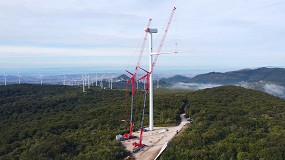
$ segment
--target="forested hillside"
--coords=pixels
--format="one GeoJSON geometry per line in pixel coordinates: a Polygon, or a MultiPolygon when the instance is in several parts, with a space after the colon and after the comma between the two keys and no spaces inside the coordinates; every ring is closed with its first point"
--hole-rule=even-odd
{"type": "Polygon", "coordinates": [[[262,92],[242,88],[242,87],[225,86],[188,93],[189,106],[186,111],[188,116],[193,119],[193,123],[183,133],[172,140],[163,154],[162,159],[236,159],[240,160],[247,159],[269,159],[280,160],[285,159],[285,101],[262,92]]]}
{"type": "Polygon", "coordinates": [[[216,72],[211,72],[206,74],[202,74],[192,78],[188,81],[186,82],[197,83],[204,83],[225,84],[235,84],[241,82],[256,82],[261,81],[272,82],[279,85],[285,86],[285,69],[281,68],[268,68],[262,67],[264,68],[252,69],[247,69],[229,72],[224,73],[216,72]]]}
{"type": "MultiPolygon", "coordinates": [[[[130,155],[119,142],[115,140],[115,135],[128,131],[128,124],[120,120],[129,120],[130,108],[130,102],[129,91],[121,90],[102,90],[98,88],[91,89],[83,94],[80,87],[75,87],[55,85],[10,85],[8,86],[0,86],[0,159],[121,159],[130,155]]],[[[185,92],[162,90],[157,90],[155,94],[155,125],[165,126],[179,123],[179,115],[183,110],[184,103],[190,103],[185,112],[194,120],[192,124],[180,135],[170,142],[169,146],[161,159],[258,159],[262,158],[269,159],[284,159],[285,151],[285,101],[262,92],[231,86],[226,86],[192,92],[185,92]]],[[[143,92],[137,92],[135,98],[135,128],[138,129],[143,99],[143,92]]],[[[148,118],[145,118],[145,125],[148,125],[148,118]]],[[[145,116],[148,117],[148,109],[147,111],[145,116]]]]}
{"type": "MultiPolygon", "coordinates": [[[[130,102],[129,92],[122,90],[102,90],[98,88],[89,90],[85,93],[82,93],[81,88],[77,87],[54,85],[10,85],[6,86],[0,86],[0,159],[101,159],[122,159],[131,154],[124,150],[123,146],[119,142],[115,140],[115,135],[128,131],[129,124],[121,121],[122,119],[128,120],[130,116],[130,102]]],[[[179,122],[178,116],[184,104],[183,101],[185,98],[182,93],[177,92],[173,93],[165,92],[161,91],[155,95],[155,125],[174,125],[179,122]]],[[[142,106],[143,97],[143,93],[138,92],[135,97],[135,123],[136,129],[138,129],[142,106]]],[[[145,124],[148,125],[148,118],[145,118],[145,124]]],[[[148,110],[145,116],[148,117],[148,110]]]]}

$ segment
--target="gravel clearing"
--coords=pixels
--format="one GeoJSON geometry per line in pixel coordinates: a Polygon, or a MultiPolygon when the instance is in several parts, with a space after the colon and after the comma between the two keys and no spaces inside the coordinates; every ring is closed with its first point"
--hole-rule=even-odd
{"type": "MultiPolygon", "coordinates": [[[[181,114],[180,117],[181,117],[181,121],[180,125],[173,127],[154,127],[154,131],[148,131],[143,133],[143,144],[148,145],[142,149],[138,152],[133,154],[136,159],[139,160],[153,160],[157,155],[158,154],[162,147],[166,142],[171,140],[177,133],[177,131],[180,132],[183,127],[188,123],[191,123],[185,119],[185,114],[181,114]]],[[[126,148],[128,150],[132,152],[133,148],[132,143],[135,142],[139,143],[139,138],[135,138],[137,139],[125,140],[127,141],[122,141],[122,143],[126,148]]],[[[133,135],[139,137],[139,131],[133,133],[133,135]]]]}

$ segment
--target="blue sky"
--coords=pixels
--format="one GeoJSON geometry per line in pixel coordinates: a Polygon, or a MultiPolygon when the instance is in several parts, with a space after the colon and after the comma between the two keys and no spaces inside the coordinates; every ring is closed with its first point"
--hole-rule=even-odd
{"type": "MultiPolygon", "coordinates": [[[[77,67],[113,67],[117,69],[123,69],[136,64],[139,47],[145,26],[149,18],[153,18],[152,27],[158,28],[159,33],[154,36],[154,45],[156,50],[168,18],[173,6],[177,7],[164,47],[162,51],[174,51],[176,42],[178,54],[168,55],[162,55],[158,60],[157,67],[192,68],[198,67],[219,68],[252,68],[264,66],[284,66],[285,54],[285,0],[238,0],[234,1],[222,0],[201,0],[197,1],[175,0],[156,1],[146,0],[117,0],[112,2],[99,0],[1,0],[0,7],[0,71],[4,72],[36,68],[77,67]]],[[[148,58],[144,55],[142,65],[146,67],[148,58]]]]}

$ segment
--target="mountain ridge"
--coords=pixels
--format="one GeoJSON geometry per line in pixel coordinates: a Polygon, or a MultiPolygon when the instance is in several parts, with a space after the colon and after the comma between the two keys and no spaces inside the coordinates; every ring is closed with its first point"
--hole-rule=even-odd
{"type": "Polygon", "coordinates": [[[285,86],[285,69],[283,68],[274,68],[260,67],[262,68],[252,69],[244,69],[222,73],[223,72],[211,72],[203,74],[200,74],[192,78],[189,78],[184,76],[178,75],[168,78],[161,79],[166,82],[173,83],[177,82],[194,83],[205,83],[220,84],[224,84],[228,85],[232,84],[236,84],[240,82],[255,82],[264,81],[273,82],[276,84],[280,85],[285,86]]]}

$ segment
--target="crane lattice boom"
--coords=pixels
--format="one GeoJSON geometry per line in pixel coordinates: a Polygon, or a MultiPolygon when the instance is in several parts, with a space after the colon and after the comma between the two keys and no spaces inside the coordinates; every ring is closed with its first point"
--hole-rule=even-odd
{"type": "Polygon", "coordinates": [[[150,72],[151,74],[155,66],[160,53],[162,48],[167,34],[171,23],[176,9],[176,7],[174,7],[169,17],[169,18],[166,28],[164,32],[164,34],[161,40],[159,47],[157,51],[157,53],[154,60],[152,64],[152,70],[150,72]]]}

